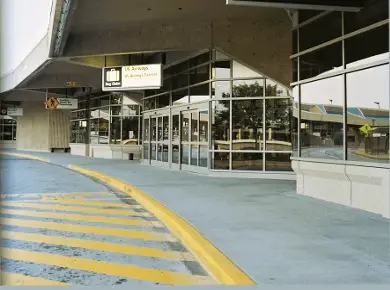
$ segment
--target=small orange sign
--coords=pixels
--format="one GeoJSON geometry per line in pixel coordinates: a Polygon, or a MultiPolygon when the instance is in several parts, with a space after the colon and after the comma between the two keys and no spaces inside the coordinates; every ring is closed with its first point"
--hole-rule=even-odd
{"type": "Polygon", "coordinates": [[[53,110],[57,107],[59,103],[57,99],[54,96],[50,97],[48,100],[47,99],[45,103],[48,108],[52,110],[53,110]]]}

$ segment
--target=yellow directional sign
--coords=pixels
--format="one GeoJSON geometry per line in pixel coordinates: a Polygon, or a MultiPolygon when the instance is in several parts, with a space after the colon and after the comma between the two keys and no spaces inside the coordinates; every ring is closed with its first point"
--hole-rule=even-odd
{"type": "Polygon", "coordinates": [[[365,125],[359,128],[359,130],[366,134],[372,129],[370,125],[369,124],[365,124],[365,125]]]}
{"type": "Polygon", "coordinates": [[[49,109],[53,110],[57,107],[59,103],[57,99],[53,96],[51,97],[47,100],[46,101],[45,103],[49,109]]]}

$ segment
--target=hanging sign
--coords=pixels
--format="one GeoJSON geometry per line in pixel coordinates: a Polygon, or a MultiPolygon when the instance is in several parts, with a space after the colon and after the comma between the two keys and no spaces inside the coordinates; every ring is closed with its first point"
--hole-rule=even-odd
{"type": "Polygon", "coordinates": [[[104,67],[102,71],[102,91],[116,91],[127,90],[125,91],[137,90],[160,89],[162,85],[162,64],[149,64],[147,65],[124,66],[114,67],[104,67]]]}
{"type": "Polygon", "coordinates": [[[50,110],[59,109],[77,109],[78,107],[78,100],[73,98],[57,98],[53,96],[46,100],[45,104],[47,109],[52,109],[50,110]]]}

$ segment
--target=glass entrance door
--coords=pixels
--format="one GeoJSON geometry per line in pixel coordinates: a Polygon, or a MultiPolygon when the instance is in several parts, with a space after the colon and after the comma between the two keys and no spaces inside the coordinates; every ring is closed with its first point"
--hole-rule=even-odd
{"type": "Polygon", "coordinates": [[[150,118],[151,130],[150,155],[151,164],[157,165],[168,166],[169,164],[169,115],[160,115],[158,116],[151,116],[150,118]]]}

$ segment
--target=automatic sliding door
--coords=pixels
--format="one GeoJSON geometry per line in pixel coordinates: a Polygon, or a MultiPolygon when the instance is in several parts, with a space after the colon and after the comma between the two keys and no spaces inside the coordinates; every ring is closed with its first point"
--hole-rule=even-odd
{"type": "Polygon", "coordinates": [[[189,165],[190,151],[190,113],[186,112],[182,112],[181,117],[181,164],[184,165],[189,165]]]}
{"type": "Polygon", "coordinates": [[[199,155],[198,166],[207,168],[208,164],[208,150],[209,146],[208,142],[209,126],[209,115],[208,110],[204,110],[199,112],[199,155]]]}
{"type": "Polygon", "coordinates": [[[172,147],[171,151],[172,164],[175,166],[179,166],[180,158],[180,115],[178,114],[172,114],[172,125],[171,129],[172,147]]]}

